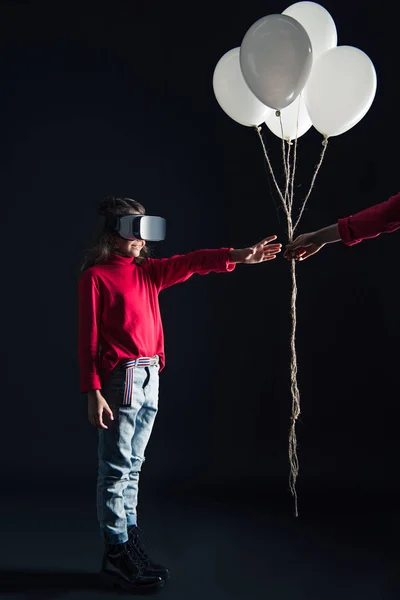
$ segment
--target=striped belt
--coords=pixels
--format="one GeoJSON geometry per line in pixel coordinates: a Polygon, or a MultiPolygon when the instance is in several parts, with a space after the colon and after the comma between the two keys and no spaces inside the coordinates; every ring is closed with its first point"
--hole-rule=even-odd
{"type": "Polygon", "coordinates": [[[126,383],[124,392],[123,405],[126,406],[130,406],[131,404],[133,390],[134,380],[134,369],[137,367],[142,367],[155,366],[159,364],[159,359],[158,355],[153,357],[141,357],[136,359],[125,361],[123,364],[126,370],[126,383]]]}
{"type": "Polygon", "coordinates": [[[159,359],[158,355],[153,357],[143,357],[131,360],[125,361],[123,364],[126,368],[139,367],[154,366],[159,364],[159,359]]]}

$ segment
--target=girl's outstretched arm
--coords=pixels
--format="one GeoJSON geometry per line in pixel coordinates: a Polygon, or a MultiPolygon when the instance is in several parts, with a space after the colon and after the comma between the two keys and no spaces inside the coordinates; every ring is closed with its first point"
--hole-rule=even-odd
{"type": "Polygon", "coordinates": [[[276,236],[271,236],[248,248],[240,249],[224,248],[216,250],[201,250],[182,255],[177,255],[170,258],[162,259],[148,259],[149,267],[151,271],[152,277],[160,291],[173,285],[185,281],[195,274],[205,275],[212,272],[222,273],[232,271],[237,263],[252,264],[257,264],[268,260],[272,260],[281,249],[281,244],[270,244],[268,243],[276,239],[276,236]]]}

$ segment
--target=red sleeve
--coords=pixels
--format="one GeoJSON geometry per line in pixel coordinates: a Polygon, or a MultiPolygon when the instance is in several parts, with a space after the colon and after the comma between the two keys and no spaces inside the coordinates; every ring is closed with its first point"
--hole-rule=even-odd
{"type": "Polygon", "coordinates": [[[152,273],[152,277],[159,291],[178,283],[184,282],[194,274],[206,275],[211,272],[215,272],[220,273],[233,271],[236,264],[230,263],[229,258],[230,249],[225,248],[218,250],[201,250],[182,255],[177,255],[170,258],[162,259],[149,259],[149,263],[152,273]]]}
{"type": "Polygon", "coordinates": [[[350,246],[358,243],[365,239],[377,237],[382,233],[390,233],[400,228],[400,192],[385,202],[375,205],[356,214],[339,220],[338,223],[339,233],[343,242],[350,246]]]}
{"type": "Polygon", "coordinates": [[[101,389],[101,385],[99,372],[98,349],[99,351],[98,335],[100,319],[100,292],[97,280],[90,268],[81,275],[78,288],[79,314],[78,354],[80,369],[80,386],[81,392],[87,392],[92,390],[101,389]]]}

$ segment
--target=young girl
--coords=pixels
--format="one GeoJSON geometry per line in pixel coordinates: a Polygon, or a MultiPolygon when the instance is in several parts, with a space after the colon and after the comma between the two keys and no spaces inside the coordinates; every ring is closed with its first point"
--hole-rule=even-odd
{"type": "MultiPolygon", "coordinates": [[[[158,408],[159,372],[165,364],[163,334],[158,298],[159,292],[173,285],[188,280],[192,275],[233,271],[236,263],[256,264],[274,259],[281,248],[280,244],[270,244],[277,236],[272,236],[249,248],[238,250],[229,249],[203,250],[159,260],[149,258],[145,242],[141,239],[126,239],[114,232],[105,229],[83,266],[79,282],[79,355],[81,392],[88,394],[88,416],[91,423],[99,429],[98,458],[97,509],[100,527],[105,543],[105,549],[101,571],[104,579],[132,592],[154,590],[163,586],[169,575],[168,569],[153,562],[145,552],[137,524],[137,507],[139,475],[158,408]]],[[[100,204],[99,213],[104,216],[112,216],[145,213],[144,207],[133,199],[107,198],[100,204]]]]}

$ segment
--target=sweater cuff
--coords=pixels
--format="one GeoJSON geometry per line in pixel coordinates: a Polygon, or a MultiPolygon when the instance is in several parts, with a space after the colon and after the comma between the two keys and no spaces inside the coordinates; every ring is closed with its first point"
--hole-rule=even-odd
{"type": "Polygon", "coordinates": [[[344,244],[348,246],[352,246],[361,242],[363,239],[353,239],[351,230],[349,225],[349,221],[350,217],[346,217],[338,220],[338,228],[340,236],[344,244]]]}
{"type": "Polygon", "coordinates": [[[231,272],[235,270],[237,264],[230,262],[230,252],[234,250],[233,248],[227,248],[229,249],[224,249],[226,252],[225,265],[225,269],[227,272],[231,272]]]}
{"type": "Polygon", "coordinates": [[[97,374],[93,374],[81,379],[80,385],[80,389],[81,393],[87,393],[91,391],[100,390],[102,389],[100,378],[97,374]]]}

